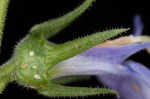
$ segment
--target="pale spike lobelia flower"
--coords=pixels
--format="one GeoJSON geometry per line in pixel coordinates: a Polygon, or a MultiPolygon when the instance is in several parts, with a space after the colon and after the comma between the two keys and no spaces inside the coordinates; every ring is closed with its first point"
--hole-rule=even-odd
{"type": "Polygon", "coordinates": [[[107,41],[94,47],[94,48],[89,49],[82,53],[78,55],[64,61],[56,65],[53,69],[53,70],[58,72],[54,74],[52,79],[50,80],[56,79],[62,77],[74,76],[79,75],[96,75],[97,79],[110,88],[115,90],[119,93],[120,97],[120,99],[150,99],[150,93],[149,95],[150,89],[150,70],[146,67],[144,66],[140,63],[130,60],[128,60],[128,57],[142,50],[147,49],[150,47],[150,37],[148,36],[143,36],[141,35],[143,28],[142,22],[140,16],[136,15],[134,18],[134,25],[135,25],[134,29],[134,34],[129,36],[121,37],[114,40],[107,41]]]}

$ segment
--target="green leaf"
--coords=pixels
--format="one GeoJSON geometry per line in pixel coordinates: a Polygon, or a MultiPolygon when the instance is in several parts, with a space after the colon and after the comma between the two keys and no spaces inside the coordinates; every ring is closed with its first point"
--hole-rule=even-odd
{"type": "Polygon", "coordinates": [[[56,84],[52,84],[52,82],[48,87],[48,85],[43,88],[37,89],[39,93],[47,96],[54,97],[68,97],[66,96],[70,97],[85,96],[91,95],[106,94],[113,94],[117,96],[119,96],[117,92],[113,90],[102,88],[94,88],[78,87],[73,87],[65,86],[56,84]]]}
{"type": "Polygon", "coordinates": [[[31,34],[42,34],[47,38],[53,36],[65,28],[73,22],[71,21],[73,21],[78,17],[84,12],[85,12],[85,11],[91,4],[94,0],[86,0],[85,2],[73,11],[68,13],[65,15],[52,20],[47,21],[45,22],[34,26],[30,31],[31,34]]]}
{"type": "Polygon", "coordinates": [[[2,36],[3,32],[4,24],[6,14],[8,5],[8,0],[0,0],[0,46],[1,44],[2,36]]]}

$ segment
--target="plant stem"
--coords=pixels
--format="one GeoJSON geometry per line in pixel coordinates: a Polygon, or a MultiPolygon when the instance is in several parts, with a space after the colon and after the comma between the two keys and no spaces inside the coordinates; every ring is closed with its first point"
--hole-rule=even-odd
{"type": "Polygon", "coordinates": [[[0,0],[0,44],[1,46],[2,35],[3,33],[4,23],[7,11],[8,4],[9,0],[0,0]]]}

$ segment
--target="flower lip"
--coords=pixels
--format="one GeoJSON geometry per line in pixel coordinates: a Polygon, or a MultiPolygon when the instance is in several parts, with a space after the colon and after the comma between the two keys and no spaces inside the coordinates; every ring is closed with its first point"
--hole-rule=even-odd
{"type": "Polygon", "coordinates": [[[127,59],[127,58],[136,53],[140,51],[149,47],[150,47],[150,42],[147,42],[143,43],[138,43],[125,45],[119,46],[104,47],[98,48],[100,47],[92,48],[80,54],[81,55],[87,57],[91,59],[103,60],[104,62],[104,60],[109,62],[112,63],[121,63],[127,59]]]}

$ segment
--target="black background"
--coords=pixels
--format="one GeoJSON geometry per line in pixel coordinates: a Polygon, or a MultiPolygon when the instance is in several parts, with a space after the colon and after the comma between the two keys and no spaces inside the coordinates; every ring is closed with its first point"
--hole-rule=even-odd
{"type": "MultiPolygon", "coordinates": [[[[87,35],[97,31],[101,31],[113,28],[128,27],[132,29],[127,33],[130,34],[132,33],[133,25],[133,16],[137,14],[140,14],[145,25],[143,33],[149,35],[148,33],[150,32],[149,28],[150,18],[148,6],[146,1],[139,1],[133,2],[125,0],[96,0],[88,10],[79,18],[68,27],[59,34],[48,40],[50,40],[56,43],[62,43],[69,40],[75,39],[75,38],[87,35]]],[[[11,56],[13,52],[14,46],[26,35],[27,35],[29,30],[33,25],[47,20],[53,18],[60,16],[72,10],[83,2],[85,0],[10,0],[10,2],[5,27],[3,38],[0,58],[0,62],[1,64],[7,61],[11,56]]],[[[45,97],[37,94],[37,92],[33,90],[24,88],[21,86],[15,83],[10,83],[4,92],[0,97],[6,98],[10,96],[13,98],[29,98],[50,99],[47,97],[45,97]]],[[[145,57],[149,57],[145,51],[143,51],[137,55],[130,57],[136,60],[138,60],[144,64],[148,66],[149,65],[145,58],[145,57]]],[[[85,86],[92,85],[98,84],[97,83],[93,77],[93,81],[74,83],[73,85],[85,86]]],[[[83,98],[85,99],[94,98],[106,99],[107,98],[112,99],[116,99],[116,97],[112,95],[108,95],[104,96],[100,96],[95,96],[85,97],[83,98]]],[[[79,96],[79,99],[84,99],[79,96]]]]}

